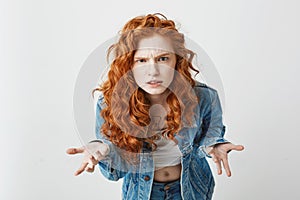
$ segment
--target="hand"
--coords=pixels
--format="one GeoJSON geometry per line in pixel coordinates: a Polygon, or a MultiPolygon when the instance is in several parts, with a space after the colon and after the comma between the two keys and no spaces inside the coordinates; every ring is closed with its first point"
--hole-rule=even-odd
{"type": "Polygon", "coordinates": [[[226,172],[228,177],[232,176],[231,175],[231,173],[228,160],[228,153],[232,150],[241,151],[245,148],[241,145],[235,145],[231,143],[222,143],[214,145],[212,149],[208,154],[212,156],[213,161],[216,163],[217,167],[218,175],[220,175],[222,174],[222,170],[221,161],[223,164],[223,166],[226,172]]]}
{"type": "Polygon", "coordinates": [[[91,172],[95,171],[94,170],[95,165],[97,165],[99,161],[103,159],[108,153],[109,149],[108,145],[103,143],[97,142],[93,142],[89,143],[85,146],[78,148],[68,148],[65,152],[71,155],[78,154],[84,154],[84,157],[82,163],[80,167],[75,173],[74,175],[76,176],[80,174],[84,171],[91,172]]]}

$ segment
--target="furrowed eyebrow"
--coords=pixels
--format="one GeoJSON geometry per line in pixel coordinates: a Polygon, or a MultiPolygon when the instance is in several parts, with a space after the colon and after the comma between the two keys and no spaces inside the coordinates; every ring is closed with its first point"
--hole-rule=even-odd
{"type": "MultiPolygon", "coordinates": [[[[163,56],[170,55],[170,53],[162,53],[162,54],[155,56],[155,58],[162,57],[163,56]]],[[[134,59],[148,59],[148,57],[144,57],[138,56],[139,57],[134,57],[134,59]]]]}

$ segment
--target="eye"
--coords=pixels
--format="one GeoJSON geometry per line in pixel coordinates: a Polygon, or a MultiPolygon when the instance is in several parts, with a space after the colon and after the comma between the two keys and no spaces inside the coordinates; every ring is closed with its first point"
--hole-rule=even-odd
{"type": "Polygon", "coordinates": [[[159,58],[158,61],[160,61],[165,62],[169,60],[169,57],[165,56],[163,56],[159,58]]]}
{"type": "Polygon", "coordinates": [[[146,62],[146,59],[138,59],[134,61],[137,63],[142,63],[146,62]]]}

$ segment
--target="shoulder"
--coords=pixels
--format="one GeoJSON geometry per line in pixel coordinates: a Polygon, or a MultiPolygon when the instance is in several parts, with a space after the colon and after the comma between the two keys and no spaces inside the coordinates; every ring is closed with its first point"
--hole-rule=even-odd
{"type": "Polygon", "coordinates": [[[95,107],[101,108],[102,109],[106,107],[106,105],[103,93],[101,92],[95,92],[94,99],[94,103],[95,107]]]}
{"type": "Polygon", "coordinates": [[[206,97],[211,98],[216,95],[217,95],[217,90],[211,87],[204,83],[197,81],[195,81],[195,83],[194,90],[197,96],[201,98],[206,97]]]}

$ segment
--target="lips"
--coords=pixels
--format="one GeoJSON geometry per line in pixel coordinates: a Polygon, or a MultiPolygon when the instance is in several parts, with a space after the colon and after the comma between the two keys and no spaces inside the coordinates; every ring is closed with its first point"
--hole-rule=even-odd
{"type": "Polygon", "coordinates": [[[162,82],[163,81],[156,80],[152,80],[145,83],[150,84],[159,84],[157,83],[161,84],[162,82]]]}
{"type": "Polygon", "coordinates": [[[163,84],[163,81],[156,80],[153,80],[146,82],[149,86],[150,84],[150,87],[154,88],[160,86],[162,82],[163,84]]]}

